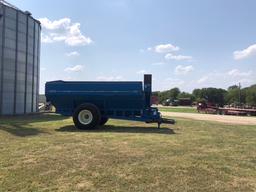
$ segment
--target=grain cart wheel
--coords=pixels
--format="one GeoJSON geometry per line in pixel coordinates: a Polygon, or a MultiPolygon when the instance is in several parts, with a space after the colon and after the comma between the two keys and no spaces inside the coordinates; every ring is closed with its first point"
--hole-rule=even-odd
{"type": "Polygon", "coordinates": [[[73,119],[75,126],[79,129],[92,129],[96,128],[99,124],[101,119],[101,115],[99,110],[97,106],[94,105],[89,103],[85,103],[77,107],[73,115],[73,119]]]}
{"type": "Polygon", "coordinates": [[[105,125],[107,122],[109,118],[105,117],[101,117],[100,125],[105,125]]]}

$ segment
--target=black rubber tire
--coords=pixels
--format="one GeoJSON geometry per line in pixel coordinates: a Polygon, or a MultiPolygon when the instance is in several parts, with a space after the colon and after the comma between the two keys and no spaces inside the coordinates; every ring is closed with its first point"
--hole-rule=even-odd
{"type": "Polygon", "coordinates": [[[73,114],[73,121],[76,127],[76,128],[86,130],[91,129],[95,129],[99,124],[101,119],[101,115],[100,111],[96,105],[89,103],[86,103],[82,104],[76,108],[73,114]],[[81,110],[87,110],[91,112],[93,117],[91,122],[89,124],[85,125],[80,122],[78,116],[81,110]]]}
{"type": "Polygon", "coordinates": [[[110,118],[105,117],[101,117],[100,126],[101,124],[101,126],[106,124],[109,119],[110,118]]]}

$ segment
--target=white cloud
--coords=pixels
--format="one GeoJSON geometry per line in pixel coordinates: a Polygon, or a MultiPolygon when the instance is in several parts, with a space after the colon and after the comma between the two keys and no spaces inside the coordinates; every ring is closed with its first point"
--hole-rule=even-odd
{"type": "Polygon", "coordinates": [[[73,52],[66,53],[67,56],[70,57],[75,56],[79,56],[80,55],[77,51],[73,51],[73,52]]]}
{"type": "Polygon", "coordinates": [[[77,65],[73,67],[68,67],[63,71],[70,72],[78,72],[83,70],[83,66],[81,65],[77,65]]]}
{"type": "Polygon", "coordinates": [[[166,53],[176,51],[178,51],[180,48],[171,44],[161,44],[157,45],[153,48],[150,47],[146,49],[149,51],[153,50],[157,53],[166,53]]]}
{"type": "Polygon", "coordinates": [[[46,68],[42,67],[41,66],[40,71],[46,71],[46,68]]]}
{"type": "Polygon", "coordinates": [[[233,69],[229,71],[226,73],[230,76],[235,77],[247,77],[251,75],[252,75],[252,71],[242,72],[237,69],[233,69]]]}
{"type": "Polygon", "coordinates": [[[165,55],[165,59],[170,60],[175,60],[179,61],[183,60],[187,60],[191,61],[193,58],[191,56],[179,55],[174,55],[170,53],[169,53],[165,55]]]}
{"type": "Polygon", "coordinates": [[[249,85],[247,84],[250,84],[254,82],[252,80],[247,78],[242,78],[244,79],[240,79],[239,82],[240,83],[249,85]]]}
{"type": "Polygon", "coordinates": [[[121,76],[99,76],[98,75],[97,80],[102,81],[118,81],[123,80],[123,77],[121,76]]]}
{"type": "MultiPolygon", "coordinates": [[[[149,51],[153,51],[157,53],[164,53],[166,54],[165,57],[166,60],[170,60],[183,61],[193,61],[193,57],[191,56],[184,55],[178,54],[173,54],[173,52],[176,52],[180,50],[181,49],[177,46],[175,46],[171,44],[160,44],[158,45],[154,46],[156,47],[150,47],[146,49],[149,51]]],[[[156,65],[158,65],[157,63],[156,65]]]]}
{"type": "Polygon", "coordinates": [[[140,70],[136,72],[137,74],[141,75],[142,74],[146,74],[148,72],[145,70],[140,70]]]}
{"type": "Polygon", "coordinates": [[[227,81],[231,81],[230,78],[227,78],[227,73],[223,73],[222,71],[222,73],[220,72],[214,71],[206,74],[205,74],[200,78],[196,81],[195,82],[199,84],[204,86],[209,87],[211,86],[216,87],[216,84],[224,84],[222,85],[227,84],[225,85],[230,86],[230,84],[234,84],[227,81]]]}
{"type": "Polygon", "coordinates": [[[243,86],[251,85],[249,84],[255,82],[253,71],[242,72],[237,69],[233,69],[225,72],[220,72],[216,71],[206,74],[199,79],[197,81],[198,84],[201,84],[205,86],[215,86],[216,88],[216,84],[221,85],[221,87],[225,86],[227,87],[231,85],[238,84],[239,82],[243,84],[243,86]]]}
{"type": "Polygon", "coordinates": [[[160,53],[165,53],[174,51],[178,51],[180,48],[171,44],[161,44],[156,46],[155,47],[155,52],[160,53]]]}
{"type": "Polygon", "coordinates": [[[52,39],[48,36],[43,33],[41,33],[41,41],[44,43],[53,43],[53,39],[52,39]]]}
{"type": "Polygon", "coordinates": [[[43,29],[42,36],[42,41],[43,43],[64,42],[68,45],[71,46],[78,46],[91,44],[92,42],[91,38],[83,35],[80,29],[80,23],[72,23],[70,18],[64,18],[57,20],[51,21],[47,18],[41,18],[37,20],[39,20],[43,29]]]}
{"type": "Polygon", "coordinates": [[[194,70],[194,67],[191,65],[186,66],[178,65],[175,69],[175,74],[180,75],[185,75],[194,70]]]}
{"type": "Polygon", "coordinates": [[[59,20],[51,21],[47,18],[40,18],[39,20],[41,23],[42,27],[43,27],[49,30],[53,30],[61,28],[65,28],[69,26],[71,21],[70,20],[69,18],[63,18],[59,20]]]}
{"type": "Polygon", "coordinates": [[[253,55],[256,55],[256,44],[254,44],[252,45],[247,48],[243,50],[240,50],[236,51],[233,53],[234,57],[235,60],[239,60],[247,58],[253,55]]]}

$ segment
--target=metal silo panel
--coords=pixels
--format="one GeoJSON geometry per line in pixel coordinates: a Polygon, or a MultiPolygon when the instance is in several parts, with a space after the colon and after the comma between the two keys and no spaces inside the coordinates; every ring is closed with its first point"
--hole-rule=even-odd
{"type": "Polygon", "coordinates": [[[5,19],[4,14],[4,7],[1,3],[0,6],[0,12],[1,16],[0,21],[0,115],[1,115],[3,110],[2,109],[3,98],[1,97],[3,97],[3,93],[2,89],[3,83],[2,78],[3,80],[3,58],[4,42],[4,34],[3,36],[4,30],[5,19]]]}
{"type": "Polygon", "coordinates": [[[25,89],[26,69],[26,43],[27,39],[26,30],[26,15],[20,12],[19,11],[17,20],[18,22],[18,28],[17,33],[18,31],[17,39],[17,65],[16,90],[16,114],[23,114],[25,111],[25,106],[24,108],[25,102],[25,89]]]}
{"type": "Polygon", "coordinates": [[[14,112],[14,100],[15,94],[14,96],[15,86],[15,75],[16,53],[16,24],[17,26],[16,19],[16,12],[13,8],[6,7],[5,12],[5,27],[4,31],[5,39],[3,59],[3,80],[2,78],[3,83],[2,90],[3,94],[2,98],[3,98],[2,106],[3,114],[13,114],[14,112]]]}
{"type": "Polygon", "coordinates": [[[7,5],[0,3],[0,114],[23,114],[37,111],[38,101],[39,74],[38,73],[39,69],[40,33],[40,23],[32,18],[30,14],[19,10],[12,6],[7,5]]]}
{"type": "MultiPolygon", "coordinates": [[[[37,89],[36,92],[37,90],[36,94],[37,92],[36,102],[38,106],[39,100],[39,92],[40,76],[40,60],[41,44],[41,27],[39,23],[38,25],[38,36],[37,43],[38,41],[37,54],[37,89]]],[[[37,111],[39,111],[38,107],[37,106],[37,111]]]]}
{"type": "Polygon", "coordinates": [[[38,55],[38,25],[39,24],[35,23],[34,28],[34,57],[33,74],[33,102],[32,100],[33,104],[32,107],[33,112],[36,112],[37,110],[37,81],[38,75],[37,70],[38,72],[38,66],[37,61],[38,63],[38,57],[37,59],[38,55]]]}

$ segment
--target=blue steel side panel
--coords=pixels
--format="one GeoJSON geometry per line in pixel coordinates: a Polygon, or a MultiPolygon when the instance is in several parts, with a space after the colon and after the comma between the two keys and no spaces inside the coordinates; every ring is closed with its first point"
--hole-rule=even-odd
{"type": "Polygon", "coordinates": [[[56,91],[72,93],[80,92],[78,93],[87,92],[85,93],[93,92],[94,95],[95,93],[96,92],[106,92],[104,93],[111,92],[120,92],[117,94],[128,92],[141,92],[142,90],[142,82],[76,82],[58,81],[55,81],[51,82],[47,82],[46,85],[46,93],[50,93],[56,91]]]}
{"type": "Polygon", "coordinates": [[[142,111],[144,106],[144,96],[142,88],[142,82],[72,82],[57,81],[53,82],[48,82],[46,85],[46,94],[47,100],[51,102],[56,108],[58,113],[65,115],[72,115],[75,108],[79,105],[83,103],[92,103],[98,106],[101,111],[106,113],[110,111],[142,111]]]}

